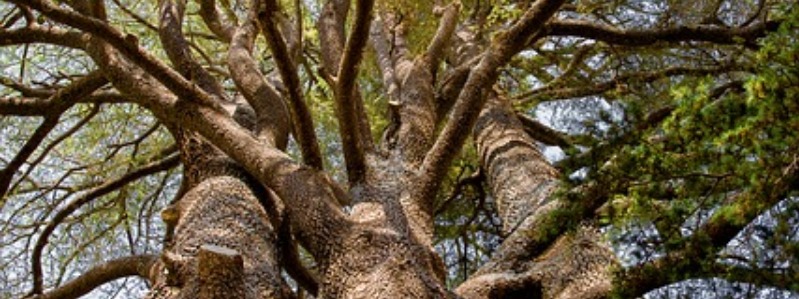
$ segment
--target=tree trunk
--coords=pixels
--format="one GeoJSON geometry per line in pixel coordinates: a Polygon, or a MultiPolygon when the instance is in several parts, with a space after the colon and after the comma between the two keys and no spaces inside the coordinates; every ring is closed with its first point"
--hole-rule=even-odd
{"type": "Polygon", "coordinates": [[[581,226],[577,230],[560,237],[543,252],[535,252],[531,243],[542,242],[539,231],[550,229],[544,219],[564,206],[554,198],[558,173],[544,158],[534,140],[525,133],[522,125],[510,108],[506,100],[499,96],[492,96],[481,113],[474,130],[474,138],[482,166],[486,173],[499,214],[503,222],[503,232],[507,237],[491,260],[458,288],[457,292],[465,298],[605,298],[611,289],[611,278],[610,268],[615,262],[615,257],[603,241],[596,229],[589,226],[581,226]]]}

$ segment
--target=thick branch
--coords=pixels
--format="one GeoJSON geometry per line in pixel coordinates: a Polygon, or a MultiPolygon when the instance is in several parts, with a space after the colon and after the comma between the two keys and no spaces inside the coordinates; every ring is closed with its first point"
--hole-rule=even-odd
{"type": "Polygon", "coordinates": [[[77,278],[42,295],[34,298],[39,299],[73,299],[78,298],[90,292],[96,288],[104,284],[120,278],[131,276],[138,276],[144,278],[148,278],[152,267],[159,258],[155,255],[139,255],[120,258],[103,263],[92,268],[77,278]]]}
{"type": "Polygon", "coordinates": [[[151,77],[136,68],[117,58],[117,53],[110,47],[101,43],[94,44],[91,52],[99,65],[108,73],[114,75],[109,77],[117,89],[125,93],[137,95],[137,102],[152,111],[161,120],[178,120],[187,129],[196,131],[241,165],[261,183],[274,191],[286,204],[288,218],[298,240],[320,262],[330,257],[330,253],[341,244],[343,236],[353,225],[340,210],[338,204],[341,193],[330,179],[317,171],[297,164],[285,153],[258,140],[248,131],[236,124],[230,116],[221,111],[186,102],[178,102],[175,96],[168,92],[151,77]]]}
{"type": "Polygon", "coordinates": [[[300,148],[304,162],[311,167],[322,170],[323,166],[322,156],[314,130],[315,126],[310,112],[303,96],[301,84],[296,67],[296,63],[290,54],[289,49],[284,40],[283,36],[275,24],[276,18],[275,12],[278,6],[277,2],[273,0],[267,0],[265,9],[259,18],[269,46],[274,56],[274,61],[278,68],[283,82],[288,90],[289,100],[295,132],[300,148]]]}
{"type": "Polygon", "coordinates": [[[370,40],[376,55],[378,66],[382,76],[383,88],[389,100],[394,100],[399,98],[399,84],[392,56],[391,45],[388,38],[383,20],[378,18],[372,22],[370,33],[370,40]]]}
{"type": "Polygon", "coordinates": [[[492,192],[496,202],[498,212],[503,222],[503,233],[508,235],[517,229],[527,217],[548,202],[556,184],[558,173],[544,158],[534,141],[525,132],[522,124],[515,116],[506,100],[498,97],[492,97],[486,105],[474,129],[474,138],[480,159],[481,166],[486,172],[492,192]]]}
{"type": "Polygon", "coordinates": [[[182,26],[185,9],[185,0],[164,0],[160,2],[160,24],[158,33],[162,44],[166,53],[176,70],[187,79],[194,82],[207,92],[224,100],[224,93],[220,84],[192,57],[188,42],[185,40],[182,30],[182,26]]]}
{"type": "Polygon", "coordinates": [[[548,24],[546,28],[547,35],[554,36],[573,36],[593,39],[612,44],[631,46],[640,46],[649,45],[659,42],[700,41],[705,41],[720,44],[738,44],[742,41],[750,43],[763,36],[770,31],[775,31],[779,25],[777,22],[759,23],[745,27],[730,28],[716,25],[705,25],[683,26],[665,29],[637,30],[627,30],[580,20],[560,20],[548,24]]]}
{"type": "MultiPolygon", "coordinates": [[[[350,7],[350,0],[329,0],[324,6],[317,22],[317,27],[319,32],[321,67],[320,72],[322,76],[335,92],[338,85],[336,76],[339,69],[346,40],[345,28],[347,17],[350,7]]],[[[364,105],[357,87],[354,87],[355,93],[353,97],[359,121],[358,133],[361,135],[360,140],[364,142],[364,149],[369,150],[373,148],[369,123],[364,105]]]]}
{"type": "Polygon", "coordinates": [[[197,256],[199,287],[198,299],[205,299],[230,298],[251,298],[252,294],[248,294],[245,282],[244,263],[242,256],[239,252],[225,247],[210,245],[202,245],[197,256]]]}
{"type": "MultiPolygon", "coordinates": [[[[329,0],[324,6],[318,21],[317,25],[319,33],[323,71],[327,74],[323,77],[331,78],[336,74],[332,73],[339,69],[339,64],[342,54],[345,41],[345,25],[350,3],[350,0],[329,0]]],[[[335,82],[327,82],[333,86],[335,82]]]]}
{"type": "Polygon", "coordinates": [[[336,104],[342,143],[347,168],[348,178],[351,184],[363,182],[366,170],[365,155],[365,138],[360,131],[362,118],[359,118],[358,105],[359,98],[355,96],[355,84],[357,77],[358,67],[363,56],[363,50],[368,40],[373,4],[374,0],[361,0],[357,2],[355,21],[352,32],[348,38],[337,74],[336,99],[336,104]]]}
{"type": "Polygon", "coordinates": [[[445,8],[435,35],[428,47],[426,54],[430,60],[430,72],[434,78],[440,62],[444,57],[444,51],[449,45],[449,41],[457,25],[458,17],[460,10],[460,2],[453,2],[445,8]]]}
{"type": "Polygon", "coordinates": [[[541,29],[544,25],[558,10],[565,1],[561,0],[544,0],[537,2],[506,32],[500,34],[469,76],[464,87],[460,93],[451,118],[445,125],[439,137],[425,158],[422,168],[422,173],[427,179],[423,182],[421,195],[432,203],[439,186],[441,177],[443,178],[450,163],[458,153],[455,149],[459,149],[468,136],[468,132],[473,126],[487,98],[486,91],[495,81],[498,75],[497,69],[507,63],[511,57],[523,49],[528,43],[530,38],[541,29]]]}
{"type": "Polygon", "coordinates": [[[224,41],[229,42],[232,40],[236,24],[230,24],[230,21],[222,19],[216,7],[216,0],[200,0],[200,4],[201,4],[199,13],[208,27],[213,33],[224,41]]]}
{"type": "Polygon", "coordinates": [[[51,102],[45,99],[25,98],[0,98],[0,115],[30,116],[41,116],[48,114],[53,105],[51,102]]]}
{"type": "Polygon", "coordinates": [[[228,67],[235,84],[253,108],[257,116],[258,135],[280,149],[286,148],[291,125],[288,112],[284,102],[276,90],[265,79],[252,55],[253,45],[257,31],[257,2],[250,9],[247,20],[237,28],[232,40],[228,56],[228,67]]]}
{"type": "Polygon", "coordinates": [[[42,27],[38,25],[33,25],[26,27],[10,30],[0,30],[0,47],[7,46],[34,43],[44,43],[57,45],[75,49],[84,49],[88,41],[88,36],[84,33],[69,31],[56,27],[42,27]]]}
{"type": "Polygon", "coordinates": [[[525,132],[536,141],[549,145],[558,146],[564,149],[572,147],[571,142],[567,136],[549,127],[526,115],[520,113],[516,113],[516,116],[524,127],[525,132]]]}

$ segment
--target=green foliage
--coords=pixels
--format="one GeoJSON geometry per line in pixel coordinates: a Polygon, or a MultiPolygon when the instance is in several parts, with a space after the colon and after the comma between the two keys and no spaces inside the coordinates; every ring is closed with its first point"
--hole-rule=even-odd
{"type": "MultiPolygon", "coordinates": [[[[751,211],[766,211],[776,202],[796,194],[796,168],[799,158],[799,94],[799,11],[788,10],[780,29],[759,41],[759,49],[751,62],[753,72],[724,79],[710,76],[694,80],[686,80],[671,89],[671,101],[673,110],[668,118],[657,127],[627,131],[628,142],[619,145],[611,163],[589,169],[588,181],[600,181],[612,177],[621,181],[620,186],[611,192],[614,199],[603,211],[606,223],[615,223],[623,226],[630,223],[653,223],[657,227],[663,249],[678,248],[686,240],[680,228],[700,213],[712,211],[712,218],[722,218],[728,222],[742,227],[754,220],[751,211]]],[[[785,248],[794,248],[785,219],[778,219],[774,235],[768,242],[778,242],[785,248]]],[[[645,110],[635,105],[627,105],[633,114],[642,115],[645,110]]],[[[794,257],[782,257],[784,259],[796,261],[794,257]]]]}

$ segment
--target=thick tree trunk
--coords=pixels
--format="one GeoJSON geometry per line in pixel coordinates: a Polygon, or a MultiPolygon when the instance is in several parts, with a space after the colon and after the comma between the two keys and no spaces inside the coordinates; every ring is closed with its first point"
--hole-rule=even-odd
{"type": "Polygon", "coordinates": [[[206,179],[190,190],[177,202],[162,212],[162,216],[169,226],[174,226],[174,237],[166,246],[154,273],[154,287],[146,298],[290,298],[290,291],[281,277],[278,261],[277,236],[269,217],[256,196],[268,196],[263,188],[249,186],[241,177],[227,176],[215,176],[206,179]]]}
{"type": "Polygon", "coordinates": [[[534,232],[548,229],[544,219],[563,205],[553,197],[557,182],[557,171],[544,159],[534,140],[525,133],[522,125],[504,99],[493,95],[482,112],[473,133],[482,167],[486,172],[491,190],[503,223],[503,231],[507,236],[499,250],[488,263],[456,290],[464,298],[605,298],[611,289],[611,267],[615,261],[612,253],[606,246],[596,229],[584,226],[559,238],[544,252],[533,252],[529,243],[541,241],[534,232]]]}

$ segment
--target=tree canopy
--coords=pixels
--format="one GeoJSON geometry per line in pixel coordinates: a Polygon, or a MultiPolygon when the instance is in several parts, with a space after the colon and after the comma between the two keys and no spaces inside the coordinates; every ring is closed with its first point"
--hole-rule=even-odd
{"type": "Polygon", "coordinates": [[[799,11],[793,1],[766,0],[624,1],[562,0],[358,1],[198,0],[7,0],[0,2],[0,291],[0,298],[76,298],[89,293],[96,297],[199,298],[542,298],[674,297],[793,298],[799,295],[799,11]]]}

